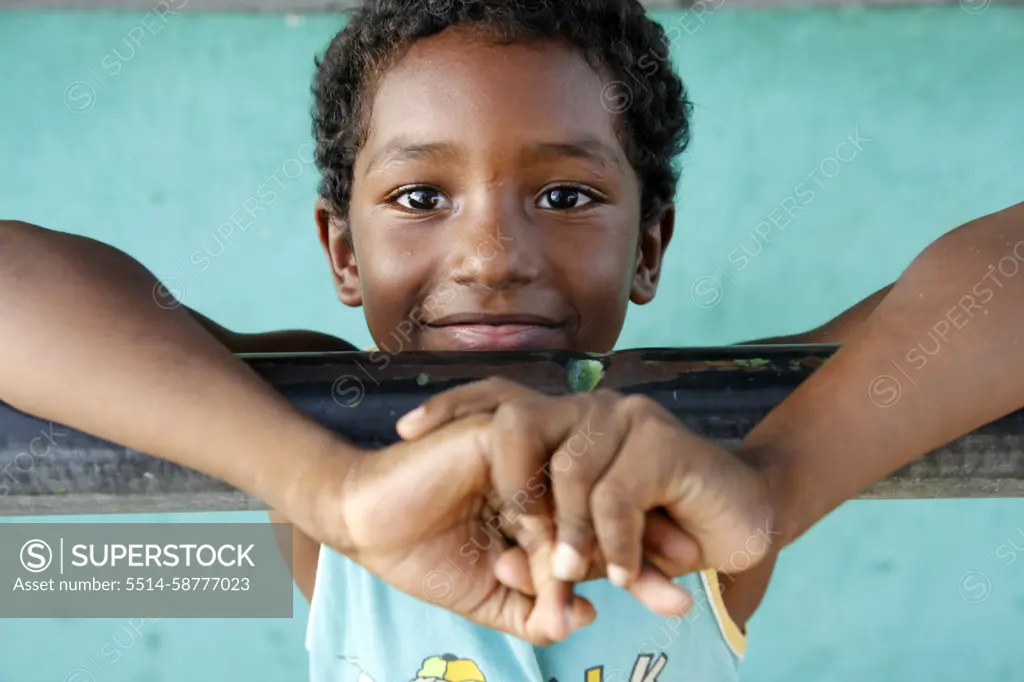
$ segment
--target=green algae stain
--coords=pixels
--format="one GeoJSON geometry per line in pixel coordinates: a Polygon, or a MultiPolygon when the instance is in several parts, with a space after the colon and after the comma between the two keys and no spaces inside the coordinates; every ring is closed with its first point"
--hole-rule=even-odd
{"type": "Polygon", "coordinates": [[[755,358],[753,359],[737,359],[733,361],[735,365],[740,367],[755,368],[771,364],[769,359],[755,358]]]}
{"type": "Polygon", "coordinates": [[[425,386],[429,383],[430,379],[428,374],[424,373],[420,373],[416,378],[416,382],[420,387],[425,386]]]}
{"type": "Polygon", "coordinates": [[[593,391],[598,385],[604,373],[604,367],[600,361],[591,359],[572,359],[567,365],[569,387],[573,393],[593,391]]]}

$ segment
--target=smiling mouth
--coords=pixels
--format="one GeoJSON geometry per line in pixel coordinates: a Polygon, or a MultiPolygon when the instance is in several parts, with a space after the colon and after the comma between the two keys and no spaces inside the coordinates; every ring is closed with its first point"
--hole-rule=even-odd
{"type": "Polygon", "coordinates": [[[464,350],[535,350],[562,347],[564,343],[561,332],[564,325],[546,317],[531,315],[504,315],[459,314],[442,317],[426,325],[444,340],[446,346],[464,350]]]}

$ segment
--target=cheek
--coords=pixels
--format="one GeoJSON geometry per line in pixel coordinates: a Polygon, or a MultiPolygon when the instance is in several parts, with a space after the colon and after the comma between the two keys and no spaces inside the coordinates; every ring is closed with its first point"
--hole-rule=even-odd
{"type": "Polygon", "coordinates": [[[589,243],[586,249],[578,252],[583,256],[576,261],[572,279],[575,301],[582,319],[584,333],[593,338],[610,336],[608,343],[614,343],[625,317],[635,270],[635,245],[632,238],[622,238],[621,233],[612,237],[589,243]]]}
{"type": "Polygon", "coordinates": [[[618,299],[628,297],[635,271],[636,246],[632,237],[625,238],[620,234],[612,234],[602,239],[590,240],[586,247],[577,252],[581,254],[576,271],[576,281],[589,292],[600,292],[600,296],[618,299]]]}
{"type": "Polygon", "coordinates": [[[375,236],[356,245],[356,256],[359,269],[365,316],[372,335],[376,338],[386,337],[400,327],[408,327],[415,307],[416,295],[428,280],[430,271],[429,255],[425,250],[412,248],[405,244],[375,236]]]}

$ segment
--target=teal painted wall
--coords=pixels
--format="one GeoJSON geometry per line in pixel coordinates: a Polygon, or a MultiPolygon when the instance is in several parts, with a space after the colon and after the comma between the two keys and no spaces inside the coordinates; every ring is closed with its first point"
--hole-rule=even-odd
{"type": "MultiPolygon", "coordinates": [[[[674,32],[677,62],[696,102],[695,136],[679,192],[679,223],[664,287],[656,303],[632,312],[620,346],[720,344],[810,328],[892,280],[927,243],[957,224],[1024,199],[1024,10],[992,7],[974,15],[956,7],[924,10],[712,13],[701,24],[692,14],[658,14],[674,32]],[[778,215],[801,182],[816,193],[785,229],[757,234],[758,224],[778,215]],[[828,161],[841,141],[858,131],[865,141],[853,159],[849,145],[838,152],[849,162],[828,161]],[[758,249],[762,251],[742,268],[729,261],[736,248],[758,249]]],[[[238,330],[307,327],[369,343],[360,315],[335,302],[310,219],[317,175],[308,160],[308,90],[313,58],[340,24],[338,17],[178,15],[160,19],[133,14],[0,12],[0,214],[110,241],[140,259],[197,309],[238,330]],[[276,174],[276,200],[203,271],[189,259],[205,245],[216,250],[211,234],[276,174]]],[[[995,554],[1010,541],[1024,548],[1023,501],[850,502],[785,554],[764,608],[755,619],[745,676],[751,682],[1023,680],[1020,632],[1024,626],[1024,567],[995,554]],[[972,600],[987,578],[986,599],[972,600]]],[[[304,679],[304,605],[297,598],[295,619],[272,621],[164,621],[144,625],[133,635],[126,621],[0,620],[0,682],[154,682],[243,679],[258,682],[304,679]],[[123,652],[116,664],[99,652],[114,638],[123,652]]],[[[241,522],[259,514],[204,515],[241,522]]]]}

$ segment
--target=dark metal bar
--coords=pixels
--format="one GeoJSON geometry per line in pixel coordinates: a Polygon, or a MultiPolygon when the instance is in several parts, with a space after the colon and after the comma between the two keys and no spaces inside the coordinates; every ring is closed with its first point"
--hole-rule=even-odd
{"type": "MultiPolygon", "coordinates": [[[[585,389],[603,372],[599,385],[628,394],[643,393],[666,407],[685,425],[731,448],[836,350],[831,346],[743,346],[726,348],[629,350],[596,357],[564,352],[515,353],[403,353],[395,357],[377,353],[286,354],[241,356],[267,381],[307,415],[365,448],[380,448],[396,441],[395,421],[428,397],[462,383],[500,374],[552,395],[585,389]]],[[[0,515],[238,510],[264,508],[261,503],[199,473],[19,412],[0,402],[0,515]]],[[[975,431],[908,466],[864,494],[868,498],[985,497],[1024,496],[1024,413],[1023,409],[975,431]]],[[[891,382],[882,393],[863,386],[864,401],[875,400],[880,411],[899,396],[891,382]]]]}

